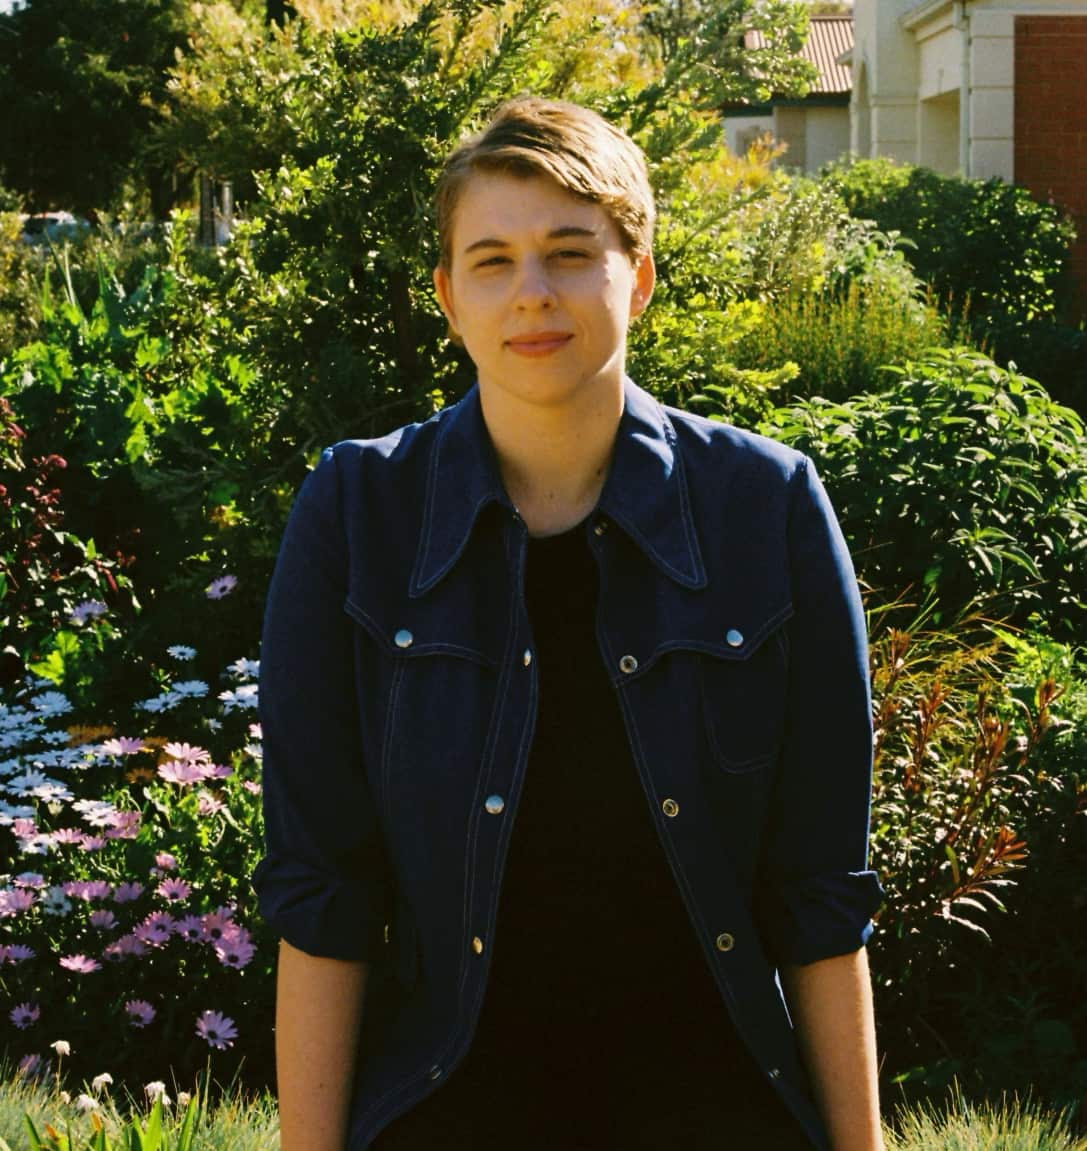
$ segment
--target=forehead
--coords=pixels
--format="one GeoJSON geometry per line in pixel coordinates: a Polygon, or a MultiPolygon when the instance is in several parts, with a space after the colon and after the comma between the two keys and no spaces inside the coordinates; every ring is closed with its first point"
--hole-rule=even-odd
{"type": "Polygon", "coordinates": [[[575,195],[546,175],[519,175],[503,172],[477,171],[468,176],[460,190],[451,221],[451,246],[454,252],[461,251],[482,239],[491,239],[511,241],[546,235],[558,229],[575,228],[591,232],[606,244],[620,244],[618,229],[603,206],[575,195]]]}

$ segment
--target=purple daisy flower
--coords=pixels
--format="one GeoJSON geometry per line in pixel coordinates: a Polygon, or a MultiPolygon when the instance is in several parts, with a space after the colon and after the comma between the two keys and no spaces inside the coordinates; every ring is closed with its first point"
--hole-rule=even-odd
{"type": "Polygon", "coordinates": [[[203,920],[197,915],[189,915],[175,921],[174,933],[190,942],[203,942],[204,938],[203,920]]]}
{"type": "Polygon", "coordinates": [[[210,599],[220,599],[231,593],[237,585],[237,578],[229,573],[214,580],[208,586],[206,590],[206,596],[210,599]]]}
{"type": "Polygon", "coordinates": [[[112,911],[105,909],[95,909],[88,918],[91,926],[99,930],[109,930],[116,926],[117,921],[112,911]]]}
{"type": "Polygon", "coordinates": [[[207,1010],[202,1013],[196,1024],[196,1034],[207,1042],[212,1048],[223,1050],[232,1046],[234,1040],[237,1036],[237,1030],[234,1021],[218,1012],[207,1010]]]}
{"type": "Polygon", "coordinates": [[[223,966],[239,969],[244,968],[250,961],[255,953],[255,947],[252,943],[248,932],[242,926],[231,924],[214,945],[215,954],[223,966]]]}
{"type": "Polygon", "coordinates": [[[119,961],[127,957],[139,957],[147,953],[147,945],[134,934],[130,933],[121,937],[107,945],[103,952],[103,958],[113,961],[119,961]]]}
{"type": "Polygon", "coordinates": [[[126,756],[136,754],[144,750],[145,746],[143,740],[139,738],[118,737],[105,740],[101,746],[101,751],[107,755],[116,756],[126,756]]]}
{"type": "Polygon", "coordinates": [[[87,974],[95,972],[101,969],[101,964],[94,960],[82,954],[76,954],[69,956],[61,957],[58,963],[61,967],[79,974],[87,974]]]}
{"type": "Polygon", "coordinates": [[[37,899],[32,891],[17,889],[0,890],[0,918],[8,918],[30,909],[37,899]]]}
{"type": "Polygon", "coordinates": [[[149,1002],[139,999],[126,1001],[124,1010],[128,1015],[133,1026],[140,1028],[146,1027],[155,1017],[156,1013],[155,1009],[149,1002]]]}
{"type": "Polygon", "coordinates": [[[190,896],[192,891],[192,886],[178,878],[170,878],[163,881],[156,890],[159,895],[171,902],[182,902],[190,896]]]}
{"type": "Polygon", "coordinates": [[[120,884],[115,888],[113,895],[114,902],[119,903],[131,902],[139,898],[144,890],[144,886],[140,882],[133,881],[120,884]]]}
{"type": "Polygon", "coordinates": [[[25,1002],[14,1007],[9,1014],[9,1018],[16,1028],[24,1031],[40,1018],[40,1010],[37,1004],[25,1002]]]}
{"type": "Polygon", "coordinates": [[[24,944],[14,944],[5,946],[3,957],[4,962],[15,963],[35,958],[37,952],[31,947],[24,944]]]}

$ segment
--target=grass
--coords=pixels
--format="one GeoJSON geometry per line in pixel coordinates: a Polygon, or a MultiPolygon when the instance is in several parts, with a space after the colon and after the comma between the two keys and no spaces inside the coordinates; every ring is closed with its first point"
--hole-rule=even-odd
{"type": "MultiPolygon", "coordinates": [[[[995,1103],[970,1103],[956,1088],[945,1102],[896,1107],[892,1120],[885,1125],[887,1151],[1087,1151],[1087,1137],[1073,1134],[1069,1115],[1050,1111],[1040,1104],[1014,1098],[995,1103]]],[[[23,1117],[29,1114],[40,1132],[50,1123],[59,1132],[72,1131],[72,1149],[88,1147],[94,1130],[90,1116],[76,1105],[77,1092],[65,1100],[52,1083],[27,1082],[5,1071],[0,1080],[0,1151],[32,1151],[23,1117]]],[[[200,1113],[190,1151],[279,1151],[278,1118],[274,1096],[248,1098],[228,1088],[209,1109],[200,1113]]],[[[148,1108],[116,1100],[104,1092],[96,1112],[113,1147],[125,1145],[133,1116],[146,1125],[148,1108]]],[[[177,1147],[184,1108],[173,1104],[166,1111],[163,1148],[177,1147]]]]}
{"type": "Polygon", "coordinates": [[[1087,1138],[1072,1133],[1070,1114],[1053,1112],[1030,1100],[1023,1101],[1015,1097],[995,1102],[970,1103],[956,1087],[943,1105],[932,1102],[896,1109],[892,1125],[885,1128],[887,1151],[1087,1151],[1087,1138]]]}
{"type": "MultiPolygon", "coordinates": [[[[5,1069],[0,1077],[0,1141],[0,1151],[32,1151],[24,1116],[29,1115],[38,1131],[44,1134],[47,1123],[60,1133],[72,1132],[72,1149],[88,1147],[96,1130],[91,1115],[75,1103],[82,1091],[59,1092],[52,1082],[41,1083],[24,1081],[5,1069]]],[[[276,1101],[270,1094],[250,1099],[234,1089],[226,1088],[208,1108],[200,1110],[191,1143],[185,1144],[190,1151],[279,1151],[279,1128],[276,1101]]],[[[101,1092],[94,1112],[101,1122],[108,1140],[115,1147],[128,1147],[133,1117],[146,1127],[150,1107],[121,1094],[101,1092]]],[[[177,1090],[168,1093],[175,1102],[164,1109],[163,1151],[182,1145],[180,1137],[185,1108],[176,1104],[177,1090]]]]}

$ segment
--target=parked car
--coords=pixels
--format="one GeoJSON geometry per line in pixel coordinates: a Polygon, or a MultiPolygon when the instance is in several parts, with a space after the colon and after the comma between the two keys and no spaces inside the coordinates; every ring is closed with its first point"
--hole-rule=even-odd
{"type": "Polygon", "coordinates": [[[76,237],[91,230],[90,221],[66,211],[51,211],[22,216],[22,238],[25,243],[36,244],[76,237]]]}

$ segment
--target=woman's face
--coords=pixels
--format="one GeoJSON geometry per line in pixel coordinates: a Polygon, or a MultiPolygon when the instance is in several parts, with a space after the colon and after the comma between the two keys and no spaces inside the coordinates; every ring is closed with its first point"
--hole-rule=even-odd
{"type": "Polygon", "coordinates": [[[481,171],[470,178],[463,189],[452,220],[451,267],[435,269],[434,280],[439,302],[452,328],[459,334],[478,371],[481,391],[500,391],[529,404],[557,405],[582,399],[585,388],[622,388],[628,323],[645,308],[652,291],[654,274],[651,255],[633,263],[622,245],[618,230],[604,208],[576,197],[548,178],[481,171]]]}

